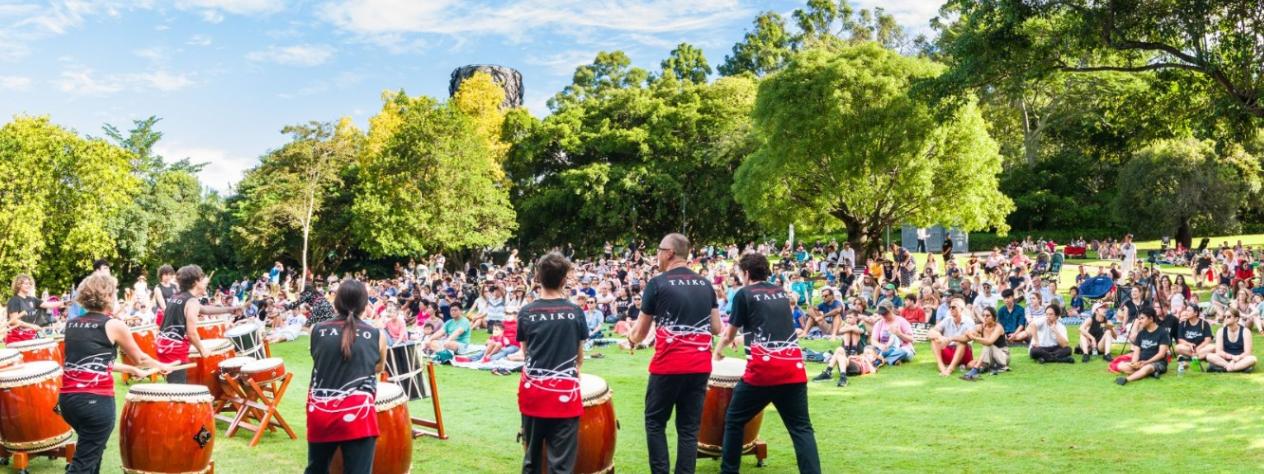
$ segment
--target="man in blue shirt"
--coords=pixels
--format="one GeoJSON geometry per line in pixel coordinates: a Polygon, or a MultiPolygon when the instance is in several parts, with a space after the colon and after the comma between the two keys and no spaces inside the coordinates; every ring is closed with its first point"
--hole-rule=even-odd
{"type": "Polygon", "coordinates": [[[997,308],[997,316],[998,322],[1002,325],[1008,342],[1013,343],[1024,343],[1029,337],[1026,330],[1027,321],[1024,307],[1017,305],[1014,296],[1014,291],[1011,289],[1004,289],[1001,295],[1005,303],[997,308]]]}
{"type": "Polygon", "coordinates": [[[837,332],[841,325],[841,315],[843,308],[842,303],[834,297],[834,293],[832,289],[827,288],[822,291],[822,302],[814,308],[809,309],[809,316],[803,323],[802,335],[806,336],[814,326],[820,328],[827,336],[832,338],[836,336],[837,332]]]}

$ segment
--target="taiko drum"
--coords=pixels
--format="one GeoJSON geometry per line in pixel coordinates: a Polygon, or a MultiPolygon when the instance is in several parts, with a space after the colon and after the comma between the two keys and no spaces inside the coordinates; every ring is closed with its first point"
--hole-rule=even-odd
{"type": "Polygon", "coordinates": [[[27,362],[17,367],[0,372],[0,446],[11,452],[37,452],[61,445],[69,439],[73,432],[56,410],[63,370],[56,362],[41,360],[27,362]]]}
{"type": "Polygon", "coordinates": [[[214,424],[211,393],[206,386],[184,384],[137,384],[129,388],[121,419],[119,444],[124,473],[203,473],[210,471],[214,441],[214,424]]]}
{"type": "MultiPolygon", "coordinates": [[[[412,426],[407,404],[408,398],[402,387],[396,384],[383,382],[377,384],[375,407],[377,413],[379,429],[379,436],[376,443],[372,474],[404,474],[410,472],[412,459],[412,426]]],[[[330,473],[341,474],[343,470],[342,456],[340,452],[334,456],[330,473]]]]}
{"type": "MultiPolygon", "coordinates": [[[[722,448],[726,414],[733,395],[733,390],[744,374],[746,366],[746,360],[732,358],[727,358],[714,362],[712,371],[708,381],[708,386],[698,438],[698,450],[701,455],[720,456],[722,448]]],[[[763,411],[750,420],[745,427],[742,440],[742,453],[753,449],[762,423],[763,411]]]]}

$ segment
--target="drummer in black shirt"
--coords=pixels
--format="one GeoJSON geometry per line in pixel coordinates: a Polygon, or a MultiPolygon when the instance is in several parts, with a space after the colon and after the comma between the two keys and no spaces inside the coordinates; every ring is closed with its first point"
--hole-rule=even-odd
{"type": "Polygon", "coordinates": [[[1117,384],[1124,385],[1130,382],[1134,382],[1148,376],[1159,378],[1167,369],[1168,350],[1171,343],[1171,336],[1167,330],[1160,327],[1156,321],[1156,312],[1153,307],[1147,306],[1140,309],[1136,319],[1139,329],[1135,335],[1131,362],[1127,364],[1122,364],[1118,367],[1126,376],[1121,376],[1116,379],[1117,384]]]}
{"type": "Polygon", "coordinates": [[[734,294],[731,319],[714,351],[715,360],[723,360],[723,348],[731,344],[741,330],[748,353],[745,373],[736,386],[725,417],[721,472],[734,473],[739,471],[745,425],[770,403],[774,405],[789,433],[796,451],[796,463],[800,473],[820,473],[819,456],[808,409],[807,378],[786,291],[781,287],[767,282],[770,271],[767,257],[750,251],[739,259],[739,268],[745,285],[734,294]]]}

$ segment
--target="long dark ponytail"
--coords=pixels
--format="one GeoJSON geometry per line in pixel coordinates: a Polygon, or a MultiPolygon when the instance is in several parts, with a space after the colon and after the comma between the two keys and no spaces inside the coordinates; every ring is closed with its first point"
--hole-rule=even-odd
{"type": "Polygon", "coordinates": [[[344,318],[344,322],[341,345],[344,360],[349,360],[351,356],[351,349],[356,333],[356,323],[367,305],[368,296],[366,289],[362,282],[349,278],[341,282],[335,296],[334,307],[338,314],[344,318]]]}

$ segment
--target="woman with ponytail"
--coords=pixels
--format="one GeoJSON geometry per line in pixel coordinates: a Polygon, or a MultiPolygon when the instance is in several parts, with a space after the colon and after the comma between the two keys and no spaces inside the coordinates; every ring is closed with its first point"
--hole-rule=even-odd
{"type": "Polygon", "coordinates": [[[344,469],[346,474],[367,474],[371,472],[378,429],[375,407],[376,376],[383,371],[386,358],[386,338],[380,331],[362,320],[368,300],[367,290],[361,282],[349,278],[340,284],[335,296],[334,307],[338,317],[316,324],[311,333],[312,376],[307,404],[308,474],[327,474],[334,453],[341,450],[344,469]]]}

